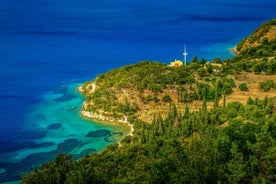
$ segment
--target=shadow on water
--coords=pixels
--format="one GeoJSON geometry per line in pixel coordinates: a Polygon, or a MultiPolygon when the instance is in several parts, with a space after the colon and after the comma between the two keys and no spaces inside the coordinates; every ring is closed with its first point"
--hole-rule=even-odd
{"type": "Polygon", "coordinates": [[[56,102],[63,102],[71,100],[77,98],[75,95],[69,93],[65,93],[67,94],[64,94],[60,97],[55,99],[56,102]]]}
{"type": "Polygon", "coordinates": [[[0,152],[11,152],[26,148],[37,148],[38,145],[32,140],[44,138],[47,133],[47,131],[25,131],[24,134],[19,135],[16,140],[0,140],[0,152]]]}
{"type": "Polygon", "coordinates": [[[86,137],[98,138],[99,137],[106,137],[103,139],[107,142],[116,142],[116,139],[114,139],[115,134],[116,135],[120,137],[124,136],[123,135],[123,132],[115,132],[111,133],[111,131],[107,130],[95,130],[97,131],[92,131],[87,133],[86,137]],[[110,139],[114,138],[113,139],[113,140],[110,139]]]}
{"type": "Polygon", "coordinates": [[[54,91],[55,94],[61,94],[63,95],[59,97],[55,99],[54,100],[54,101],[59,102],[63,102],[71,100],[77,98],[77,96],[69,92],[68,88],[63,86],[63,87],[60,88],[54,91]]]}
{"type": "MultiPolygon", "coordinates": [[[[65,139],[62,143],[57,144],[57,149],[52,151],[35,153],[30,154],[23,159],[18,163],[14,163],[0,162],[0,182],[7,182],[11,181],[20,180],[20,176],[26,173],[38,168],[42,164],[51,161],[53,161],[58,153],[65,153],[63,154],[69,153],[75,149],[83,146],[91,142],[84,143],[76,138],[65,139]]],[[[93,138],[97,138],[104,137],[105,142],[115,142],[116,140],[115,136],[119,136],[119,137],[123,136],[123,132],[116,132],[112,133],[111,131],[104,129],[93,131],[88,132],[85,137],[93,139],[93,138]]],[[[72,154],[73,159],[77,160],[89,154],[96,152],[97,150],[93,148],[88,148],[90,149],[85,149],[78,154],[72,154]]],[[[37,144],[33,142],[31,147],[35,148],[39,148],[50,147],[56,144],[53,142],[46,142],[37,144]]],[[[62,126],[58,123],[48,125],[47,129],[56,129],[62,126]]]]}
{"type": "Polygon", "coordinates": [[[123,136],[123,132],[116,132],[112,133],[104,138],[105,141],[108,142],[114,142],[117,140],[115,139],[114,141],[114,135],[117,135],[121,137],[123,136]],[[113,138],[113,140],[109,140],[112,138],[113,138]]]}
{"type": "Polygon", "coordinates": [[[107,130],[102,130],[104,129],[100,130],[97,130],[88,132],[86,136],[84,137],[90,137],[94,138],[103,137],[107,136],[111,134],[111,131],[107,130]]]}
{"type": "Polygon", "coordinates": [[[62,126],[62,124],[60,123],[53,123],[55,124],[51,124],[47,126],[47,130],[56,130],[61,128],[62,126]]]}
{"type": "MultiPolygon", "coordinates": [[[[71,86],[71,88],[67,87],[62,87],[53,92],[48,96],[45,97],[45,102],[41,103],[43,106],[36,107],[37,111],[31,111],[31,117],[36,117],[29,120],[37,122],[39,129],[34,131],[27,130],[15,140],[13,144],[5,144],[4,140],[0,140],[3,143],[0,149],[3,152],[14,152],[14,160],[12,161],[2,159],[0,162],[0,183],[14,181],[21,179],[20,175],[23,175],[34,170],[44,163],[55,160],[56,154],[61,153],[66,154],[70,153],[74,159],[79,159],[85,156],[103,149],[108,144],[120,140],[113,137],[115,135],[123,136],[123,132],[117,133],[112,133],[112,127],[111,130],[103,128],[99,125],[96,126],[89,123],[84,125],[79,129],[75,129],[71,127],[78,127],[80,123],[84,123],[83,119],[79,118],[79,114],[76,113],[68,113],[68,108],[66,111],[66,106],[73,107],[79,107],[83,99],[73,92],[72,92],[77,86],[71,86]],[[51,98],[56,95],[62,95],[57,98],[51,98]],[[62,122],[66,120],[66,125],[62,122]],[[40,126],[39,122],[43,122],[40,126]],[[52,112],[58,112],[57,114],[52,112]]],[[[76,109],[69,109],[72,112],[76,109]]]]}
{"type": "MultiPolygon", "coordinates": [[[[0,183],[18,180],[21,180],[20,175],[32,171],[40,166],[40,165],[49,161],[53,161],[55,158],[57,153],[63,153],[65,154],[70,152],[76,148],[80,147],[81,143],[78,139],[72,138],[68,139],[67,138],[64,142],[57,144],[57,149],[52,151],[46,152],[42,152],[30,154],[23,159],[18,163],[12,163],[0,162],[0,183]]],[[[74,154],[72,155],[74,159],[79,159],[87,155],[97,151],[96,149],[92,148],[88,149],[83,150],[80,154],[74,154]]],[[[44,147],[51,146],[56,143],[52,142],[47,142],[45,143],[37,144],[36,147],[44,147]]]]}

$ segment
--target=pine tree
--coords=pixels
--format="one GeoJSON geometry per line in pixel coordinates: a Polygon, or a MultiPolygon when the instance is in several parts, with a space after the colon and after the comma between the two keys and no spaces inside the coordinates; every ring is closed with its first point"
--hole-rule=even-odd
{"type": "Polygon", "coordinates": [[[159,121],[158,124],[158,133],[161,137],[162,136],[164,132],[163,125],[163,121],[159,121]]]}
{"type": "Polygon", "coordinates": [[[141,143],[144,144],[146,143],[146,139],[145,130],[145,124],[142,125],[141,136],[141,143]]]}
{"type": "Polygon", "coordinates": [[[223,101],[223,107],[226,107],[226,94],[224,92],[223,101]]]}
{"type": "Polygon", "coordinates": [[[214,107],[220,106],[219,105],[218,93],[216,89],[215,91],[214,103],[214,107]]]}
{"type": "Polygon", "coordinates": [[[228,182],[231,183],[245,183],[243,182],[242,182],[246,175],[246,169],[245,171],[246,166],[243,161],[243,157],[242,153],[238,152],[238,146],[234,143],[232,143],[231,151],[230,149],[232,159],[227,163],[227,168],[229,173],[228,178],[228,182]]]}
{"type": "Polygon", "coordinates": [[[184,116],[185,119],[189,118],[189,113],[190,115],[189,111],[189,108],[187,104],[186,103],[184,116]]]}

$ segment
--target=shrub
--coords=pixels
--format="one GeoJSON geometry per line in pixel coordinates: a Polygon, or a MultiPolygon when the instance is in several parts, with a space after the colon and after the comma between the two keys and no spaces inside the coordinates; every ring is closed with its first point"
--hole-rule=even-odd
{"type": "Polygon", "coordinates": [[[171,102],[172,100],[170,96],[171,95],[165,94],[164,94],[162,98],[162,101],[165,102],[171,102]]]}
{"type": "Polygon", "coordinates": [[[197,75],[198,73],[199,77],[203,77],[206,76],[207,72],[205,68],[199,68],[197,71],[197,75]]]}
{"type": "Polygon", "coordinates": [[[262,89],[266,92],[270,90],[270,87],[268,85],[264,85],[262,89]]]}
{"type": "Polygon", "coordinates": [[[276,82],[275,84],[272,80],[268,80],[264,82],[260,82],[259,86],[262,90],[267,91],[268,91],[272,88],[275,88],[276,86],[276,82]]]}
{"type": "Polygon", "coordinates": [[[206,66],[207,72],[211,74],[213,71],[213,66],[210,64],[206,64],[206,66]]]}
{"type": "Polygon", "coordinates": [[[247,84],[243,83],[242,82],[239,86],[239,89],[242,91],[248,91],[248,89],[247,84]]]}

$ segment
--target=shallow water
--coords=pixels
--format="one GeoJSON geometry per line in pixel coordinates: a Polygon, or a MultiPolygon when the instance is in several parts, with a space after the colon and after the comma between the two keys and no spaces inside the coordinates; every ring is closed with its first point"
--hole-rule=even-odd
{"type": "Polygon", "coordinates": [[[196,55],[211,60],[216,57],[227,58],[234,56],[228,49],[235,45],[238,41],[249,34],[264,21],[275,17],[276,8],[276,2],[271,0],[246,0],[242,1],[234,0],[219,1],[215,0],[202,1],[198,0],[176,0],[172,1],[160,0],[147,1],[127,0],[108,1],[68,0],[55,1],[33,0],[27,2],[19,0],[0,1],[0,86],[0,182],[16,180],[19,178],[16,172],[32,169],[42,162],[53,159],[58,150],[72,153],[76,157],[104,149],[109,144],[111,140],[120,138],[120,134],[106,135],[107,131],[114,132],[121,132],[120,127],[89,122],[81,118],[79,111],[83,98],[75,91],[77,84],[93,79],[99,74],[120,66],[135,63],[141,60],[152,60],[167,63],[176,59],[182,59],[183,45],[187,44],[188,62],[196,55]],[[91,133],[92,137],[86,136],[90,131],[107,130],[101,132],[91,133]],[[97,135],[103,133],[102,137],[97,135]]]}
{"type": "Polygon", "coordinates": [[[29,107],[28,111],[25,115],[25,123],[20,124],[21,131],[24,132],[24,138],[20,141],[18,140],[22,146],[22,149],[14,148],[5,148],[10,151],[0,154],[0,165],[3,172],[0,176],[7,174],[6,178],[13,177],[18,173],[35,168],[40,164],[53,159],[57,153],[70,153],[76,159],[80,158],[91,153],[100,151],[110,144],[119,141],[131,131],[127,125],[117,124],[106,124],[88,121],[81,118],[80,112],[82,103],[84,99],[80,96],[76,90],[77,84],[71,84],[69,85],[62,86],[62,90],[52,91],[45,94],[40,102],[36,103],[29,107]],[[118,134],[121,136],[113,136],[113,134],[118,134]]]}

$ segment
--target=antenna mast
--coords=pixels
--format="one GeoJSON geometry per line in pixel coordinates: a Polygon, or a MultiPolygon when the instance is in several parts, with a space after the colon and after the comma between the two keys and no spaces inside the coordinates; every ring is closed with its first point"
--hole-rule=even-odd
{"type": "Polygon", "coordinates": [[[186,58],[188,54],[186,51],[186,45],[184,45],[184,50],[183,54],[184,58],[184,64],[186,67],[186,58]]]}

